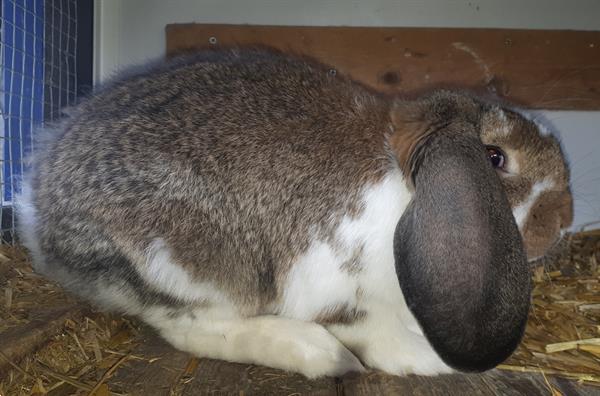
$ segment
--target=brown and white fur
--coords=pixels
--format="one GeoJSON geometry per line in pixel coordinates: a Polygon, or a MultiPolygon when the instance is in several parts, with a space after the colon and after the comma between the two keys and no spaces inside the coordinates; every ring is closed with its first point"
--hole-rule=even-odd
{"type": "Polygon", "coordinates": [[[489,369],[508,356],[521,338],[529,304],[529,277],[524,249],[531,258],[542,255],[572,220],[567,166],[556,139],[514,111],[462,94],[443,91],[412,100],[380,96],[314,62],[267,51],[242,50],[209,52],[177,59],[118,80],[83,103],[38,154],[19,201],[20,236],[32,255],[37,270],[61,282],[68,289],[108,309],[139,316],[176,347],[200,356],[265,365],[298,372],[307,376],[338,375],[367,366],[395,374],[432,374],[489,369]],[[506,166],[495,171],[488,161],[485,146],[499,147],[506,155],[506,166]]]}

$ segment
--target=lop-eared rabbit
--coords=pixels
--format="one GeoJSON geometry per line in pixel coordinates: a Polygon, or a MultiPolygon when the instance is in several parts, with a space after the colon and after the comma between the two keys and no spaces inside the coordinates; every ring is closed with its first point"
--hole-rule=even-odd
{"type": "Polygon", "coordinates": [[[572,207],[567,165],[557,140],[534,122],[511,109],[461,93],[439,91],[410,100],[379,95],[313,61],[264,50],[208,51],[178,58],[123,77],[84,101],[37,152],[19,202],[20,237],[31,253],[36,270],[56,280],[75,293],[105,308],[140,317],[175,346],[198,356],[265,365],[301,373],[309,377],[337,375],[370,367],[401,375],[487,370],[507,358],[521,340],[530,304],[530,280],[527,259],[542,255],[571,223],[572,207]]]}

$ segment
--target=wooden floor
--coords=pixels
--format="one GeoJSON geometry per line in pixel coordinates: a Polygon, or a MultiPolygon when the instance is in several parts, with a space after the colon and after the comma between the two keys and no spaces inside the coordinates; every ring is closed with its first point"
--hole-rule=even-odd
{"type": "Polygon", "coordinates": [[[303,376],[270,368],[205,359],[199,359],[171,347],[146,326],[132,319],[97,312],[64,294],[61,289],[32,272],[25,257],[5,248],[4,255],[0,254],[0,292],[0,331],[0,396],[48,394],[52,396],[81,395],[105,396],[110,395],[166,395],[170,396],[193,395],[420,395],[546,395],[555,396],[600,395],[600,387],[548,375],[492,370],[484,374],[462,374],[433,377],[396,377],[373,371],[362,374],[350,374],[340,378],[324,378],[309,381],[303,376]],[[52,389],[46,393],[43,388],[52,389]]]}
{"type": "MultiPolygon", "coordinates": [[[[414,376],[400,377],[373,371],[362,374],[349,374],[340,378],[323,378],[309,381],[303,376],[271,368],[206,359],[200,359],[175,349],[164,341],[149,328],[142,324],[136,325],[135,336],[125,342],[132,346],[122,357],[98,371],[95,379],[79,386],[79,394],[76,388],[63,387],[52,395],[153,395],[177,396],[188,395],[282,395],[290,396],[313,395],[446,395],[518,395],[583,396],[600,395],[600,387],[580,384],[570,380],[554,377],[545,378],[541,375],[493,370],[483,374],[462,374],[427,377],[414,376]],[[97,385],[106,387],[103,393],[97,385]]],[[[52,334],[60,333],[65,321],[81,321],[86,308],[76,305],[72,307],[64,307],[56,312],[46,312],[22,327],[10,329],[0,334],[0,355],[5,360],[23,364],[25,356],[31,354],[38,344],[52,338],[52,334]]],[[[0,383],[2,379],[2,369],[0,365],[0,383]]],[[[119,338],[118,334],[112,338],[119,338]]]]}
{"type": "Polygon", "coordinates": [[[198,359],[172,348],[149,330],[144,330],[144,340],[131,355],[139,358],[130,359],[119,366],[107,383],[112,391],[134,395],[277,395],[442,395],[527,395],[557,395],[557,391],[564,395],[600,395],[600,388],[582,385],[560,378],[544,378],[543,376],[494,370],[484,374],[468,374],[422,377],[417,376],[401,377],[387,375],[380,372],[369,372],[361,375],[350,374],[340,378],[324,378],[316,380],[308,380],[302,376],[270,368],[205,359],[198,359]],[[549,384],[555,389],[553,394],[549,384]]]}

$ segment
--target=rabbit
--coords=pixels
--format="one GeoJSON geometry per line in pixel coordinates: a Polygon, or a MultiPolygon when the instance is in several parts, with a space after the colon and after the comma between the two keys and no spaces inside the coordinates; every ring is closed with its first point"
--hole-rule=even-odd
{"type": "Polygon", "coordinates": [[[507,358],[520,342],[528,314],[531,287],[527,261],[542,255],[572,223],[572,209],[568,165],[556,137],[511,106],[481,99],[467,92],[439,90],[408,98],[379,94],[309,58],[263,49],[243,49],[203,51],[164,61],[121,77],[80,103],[49,140],[39,146],[17,202],[20,239],[30,252],[35,269],[100,307],[141,318],[176,348],[204,357],[261,365],[297,372],[311,378],[363,371],[368,367],[398,375],[485,371],[507,358]]]}

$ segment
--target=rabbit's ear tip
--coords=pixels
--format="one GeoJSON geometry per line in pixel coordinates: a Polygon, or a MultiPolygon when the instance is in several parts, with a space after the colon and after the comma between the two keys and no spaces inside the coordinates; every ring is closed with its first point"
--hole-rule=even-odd
{"type": "Polygon", "coordinates": [[[398,279],[406,301],[433,347],[447,364],[464,371],[481,371],[492,367],[510,355],[520,340],[528,313],[530,292],[529,274],[520,235],[499,178],[491,167],[474,127],[470,131],[467,123],[460,122],[435,133],[421,150],[416,173],[414,199],[406,210],[397,226],[394,238],[394,253],[398,279]]]}

